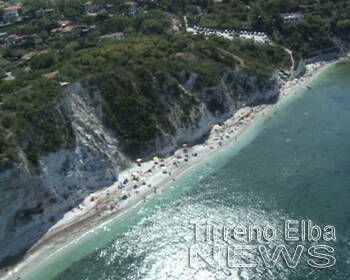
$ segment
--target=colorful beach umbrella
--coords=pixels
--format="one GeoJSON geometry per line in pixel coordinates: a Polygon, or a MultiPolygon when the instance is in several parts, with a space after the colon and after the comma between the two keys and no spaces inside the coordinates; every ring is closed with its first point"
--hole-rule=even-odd
{"type": "Polygon", "coordinates": [[[119,178],[118,174],[117,174],[113,176],[112,180],[113,182],[117,182],[119,179],[119,178]]]}

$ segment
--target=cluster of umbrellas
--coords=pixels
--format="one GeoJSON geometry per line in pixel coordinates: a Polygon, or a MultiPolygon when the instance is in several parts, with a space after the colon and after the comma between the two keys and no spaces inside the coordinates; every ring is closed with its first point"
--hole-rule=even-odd
{"type": "MultiPolygon", "coordinates": [[[[142,158],[138,158],[137,157],[136,162],[139,164],[143,161],[142,158]]],[[[160,159],[156,156],[153,156],[152,160],[153,158],[153,161],[159,160],[160,159]]]]}
{"type": "MultiPolygon", "coordinates": [[[[134,161],[136,161],[136,163],[140,164],[144,161],[143,160],[142,158],[138,158],[134,161]]],[[[187,143],[183,143],[181,146],[183,147],[181,148],[187,148],[188,146],[188,144],[187,143]]],[[[152,159],[154,161],[156,161],[160,159],[156,156],[153,156],[152,159]]]]}
{"type": "MultiPolygon", "coordinates": [[[[136,161],[136,163],[141,164],[143,160],[141,159],[143,158],[137,158],[136,161]]],[[[154,161],[156,161],[160,159],[156,156],[153,156],[152,159],[154,161]]],[[[182,146],[182,148],[186,148],[189,146],[185,143],[183,143],[182,146]]]]}
{"type": "Polygon", "coordinates": [[[91,195],[90,201],[97,201],[98,199],[98,197],[94,195],[92,197],[91,195]]]}
{"type": "MultiPolygon", "coordinates": [[[[126,190],[121,193],[121,199],[123,200],[127,200],[129,196],[129,195],[126,190]]],[[[140,165],[143,161],[143,159],[142,158],[138,158],[135,160],[138,165],[140,165]]],[[[117,174],[113,176],[113,181],[115,182],[119,180],[119,178],[118,174],[117,174]]],[[[157,161],[160,159],[156,156],[153,156],[152,159],[153,161],[157,161]]],[[[185,149],[189,146],[185,143],[183,143],[181,147],[185,149]]],[[[97,197],[92,197],[91,201],[92,200],[93,201],[97,200],[97,197]]],[[[134,173],[136,174],[133,174],[134,178],[136,178],[138,174],[134,173]]],[[[163,168],[166,168],[164,165],[163,168]]]]}

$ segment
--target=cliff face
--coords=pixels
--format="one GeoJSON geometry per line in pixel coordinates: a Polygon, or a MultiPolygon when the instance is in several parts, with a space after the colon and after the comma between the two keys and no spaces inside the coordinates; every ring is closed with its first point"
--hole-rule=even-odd
{"type": "MultiPolygon", "coordinates": [[[[111,184],[112,175],[119,171],[128,167],[130,160],[122,151],[121,144],[118,140],[118,132],[107,129],[103,121],[102,98],[101,92],[88,81],[73,83],[67,86],[64,93],[55,106],[54,113],[58,118],[63,117],[69,120],[75,140],[74,148],[68,149],[62,148],[55,152],[39,157],[37,165],[33,166],[22,152],[19,152],[21,160],[0,173],[0,243],[7,246],[0,246],[0,261],[24,250],[39,238],[71,207],[78,204],[88,194],[100,188],[111,184]]],[[[180,94],[172,94],[173,89],[166,80],[159,83],[160,96],[167,105],[167,118],[175,129],[175,133],[161,132],[155,139],[155,145],[144,147],[143,156],[150,156],[154,154],[165,155],[173,151],[183,142],[192,143],[198,141],[206,135],[214,124],[226,119],[242,106],[253,105],[269,102],[277,98],[280,81],[277,74],[270,78],[266,78],[249,74],[238,69],[224,71],[219,85],[211,87],[196,88],[196,74],[179,73],[178,86],[180,94]]]]}
{"type": "Polygon", "coordinates": [[[171,123],[176,129],[175,135],[162,134],[157,140],[157,149],[156,153],[166,154],[172,151],[182,143],[192,143],[197,141],[207,134],[213,125],[227,119],[234,114],[235,111],[242,107],[249,105],[255,105],[272,101],[277,98],[278,90],[280,86],[280,81],[277,74],[269,79],[250,75],[245,72],[238,70],[224,71],[220,84],[213,87],[205,87],[198,90],[195,89],[196,75],[192,74],[186,79],[180,80],[181,84],[179,86],[181,91],[180,100],[191,99],[193,104],[186,115],[186,108],[181,106],[182,102],[175,98],[168,98],[166,101],[169,106],[169,119],[171,123]]]}
{"type": "Polygon", "coordinates": [[[340,58],[341,57],[345,57],[347,54],[346,47],[341,46],[341,44],[334,38],[329,38],[333,41],[334,45],[335,46],[331,48],[318,51],[312,54],[310,58],[304,59],[303,58],[298,61],[292,75],[293,78],[298,78],[304,75],[304,74],[306,70],[306,65],[309,64],[318,62],[327,61],[340,58]]]}

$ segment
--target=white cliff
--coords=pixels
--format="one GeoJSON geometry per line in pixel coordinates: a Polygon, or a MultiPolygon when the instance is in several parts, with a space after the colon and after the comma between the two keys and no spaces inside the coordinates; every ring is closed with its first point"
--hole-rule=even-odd
{"type": "MultiPolygon", "coordinates": [[[[63,116],[69,120],[75,140],[73,147],[69,148],[62,148],[39,158],[37,166],[33,166],[26,158],[23,152],[19,151],[21,155],[21,160],[7,168],[0,173],[0,242],[7,245],[0,247],[0,262],[25,250],[59,220],[66,211],[80,203],[83,198],[100,188],[111,184],[113,174],[128,167],[130,160],[123,152],[117,136],[118,132],[107,129],[103,121],[102,98],[99,90],[88,82],[84,81],[69,84],[64,93],[55,106],[55,114],[58,118],[63,116]]],[[[272,102],[278,98],[278,91],[280,87],[280,80],[277,74],[270,78],[261,77],[244,72],[238,69],[225,71],[218,86],[195,89],[196,74],[180,75],[178,86],[180,95],[175,97],[168,94],[171,90],[165,81],[161,87],[162,95],[168,107],[168,118],[175,130],[174,134],[163,132],[155,139],[155,145],[148,147],[144,147],[145,154],[150,156],[154,154],[164,155],[172,152],[183,143],[192,143],[197,142],[207,135],[213,125],[230,117],[237,110],[248,105],[255,105],[272,102]]]]}

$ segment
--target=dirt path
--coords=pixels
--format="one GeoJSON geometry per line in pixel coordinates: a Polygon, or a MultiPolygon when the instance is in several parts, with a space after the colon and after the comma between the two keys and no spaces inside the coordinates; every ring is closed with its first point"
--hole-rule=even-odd
{"type": "Polygon", "coordinates": [[[293,74],[295,65],[295,62],[292,51],[288,49],[285,47],[283,47],[284,49],[290,56],[292,64],[290,71],[290,75],[289,79],[291,80],[293,78],[293,74]]]}

